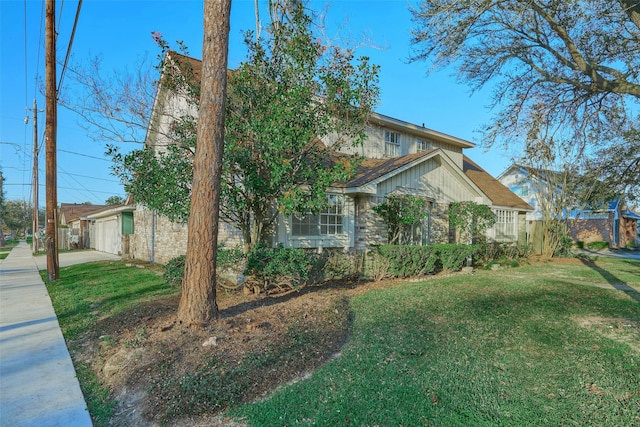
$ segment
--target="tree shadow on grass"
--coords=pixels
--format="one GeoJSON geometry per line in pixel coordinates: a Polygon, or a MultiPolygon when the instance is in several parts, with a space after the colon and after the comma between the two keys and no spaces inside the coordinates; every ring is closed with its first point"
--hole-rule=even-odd
{"type": "Polygon", "coordinates": [[[615,289],[624,292],[632,298],[639,302],[640,302],[640,292],[615,276],[608,271],[597,265],[593,259],[586,257],[579,257],[580,261],[586,266],[590,268],[598,273],[615,289]]]}

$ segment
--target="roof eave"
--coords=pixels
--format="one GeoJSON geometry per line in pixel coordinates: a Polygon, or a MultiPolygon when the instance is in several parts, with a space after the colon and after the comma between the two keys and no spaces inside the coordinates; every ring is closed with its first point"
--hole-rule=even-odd
{"type": "Polygon", "coordinates": [[[405,132],[408,130],[417,135],[432,139],[439,142],[443,142],[462,148],[472,148],[476,147],[476,144],[466,140],[459,138],[421,126],[420,126],[384,115],[373,112],[370,115],[369,122],[382,126],[405,132]]]}

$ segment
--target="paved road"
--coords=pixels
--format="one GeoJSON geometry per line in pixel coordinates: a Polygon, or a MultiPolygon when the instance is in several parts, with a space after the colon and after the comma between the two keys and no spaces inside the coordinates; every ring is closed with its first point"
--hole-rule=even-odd
{"type": "MultiPolygon", "coordinates": [[[[23,427],[83,427],[92,425],[73,365],[48,294],[38,272],[39,269],[47,269],[45,256],[33,257],[30,247],[23,241],[0,264],[0,426],[23,427]]],[[[119,257],[94,251],[60,254],[60,266],[106,259],[119,259],[119,257]]]]}

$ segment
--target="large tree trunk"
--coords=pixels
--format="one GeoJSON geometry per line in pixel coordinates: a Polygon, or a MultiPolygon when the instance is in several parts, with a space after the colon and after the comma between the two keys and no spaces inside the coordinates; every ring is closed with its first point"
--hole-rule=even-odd
{"type": "Polygon", "coordinates": [[[188,326],[201,326],[217,318],[218,312],[216,301],[216,264],[221,172],[224,143],[224,116],[225,110],[227,61],[231,0],[204,0],[204,31],[201,94],[192,190],[191,209],[188,224],[188,238],[182,294],[178,310],[177,321],[188,326]]]}

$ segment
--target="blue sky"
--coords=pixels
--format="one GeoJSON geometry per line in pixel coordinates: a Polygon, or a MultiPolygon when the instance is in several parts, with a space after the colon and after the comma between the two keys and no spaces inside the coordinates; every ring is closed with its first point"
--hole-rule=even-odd
{"type": "MultiPolygon", "coordinates": [[[[409,9],[411,2],[382,0],[378,1],[350,0],[351,1],[311,2],[312,9],[319,10],[329,6],[325,21],[328,37],[347,39],[357,42],[365,38],[370,42],[358,50],[358,55],[366,55],[380,67],[381,100],[377,112],[477,143],[479,135],[476,131],[489,120],[491,113],[487,108],[490,100],[490,90],[483,90],[471,96],[467,87],[456,83],[450,72],[429,73],[425,63],[407,63],[411,52],[410,33],[412,25],[409,9]]],[[[35,98],[40,109],[44,109],[45,100],[40,90],[44,76],[44,1],[26,0],[0,0],[0,167],[5,178],[4,190],[7,199],[32,200],[33,122],[24,123],[35,98]]],[[[193,57],[201,58],[203,2],[193,0],[84,0],[72,48],[73,61],[82,62],[91,55],[101,55],[104,72],[133,67],[141,57],[155,58],[158,52],[151,36],[151,31],[159,31],[168,42],[183,40],[193,57]]],[[[122,187],[110,172],[110,160],[104,156],[106,141],[93,141],[79,125],[79,116],[59,107],[58,128],[58,203],[102,203],[111,195],[125,196],[122,187]]],[[[242,31],[255,28],[254,0],[233,0],[228,64],[233,68],[245,59],[242,31]]],[[[58,0],[56,15],[58,22],[58,59],[64,60],[78,0],[58,0]]],[[[510,164],[511,155],[497,147],[486,153],[479,147],[465,153],[496,177],[510,164]]],[[[43,149],[39,155],[40,207],[45,206],[43,149]]],[[[38,124],[41,144],[45,125],[45,113],[39,113],[38,124]]],[[[62,89],[62,97],[72,81],[66,77],[62,89]]],[[[125,144],[124,150],[136,148],[125,144]]]]}

